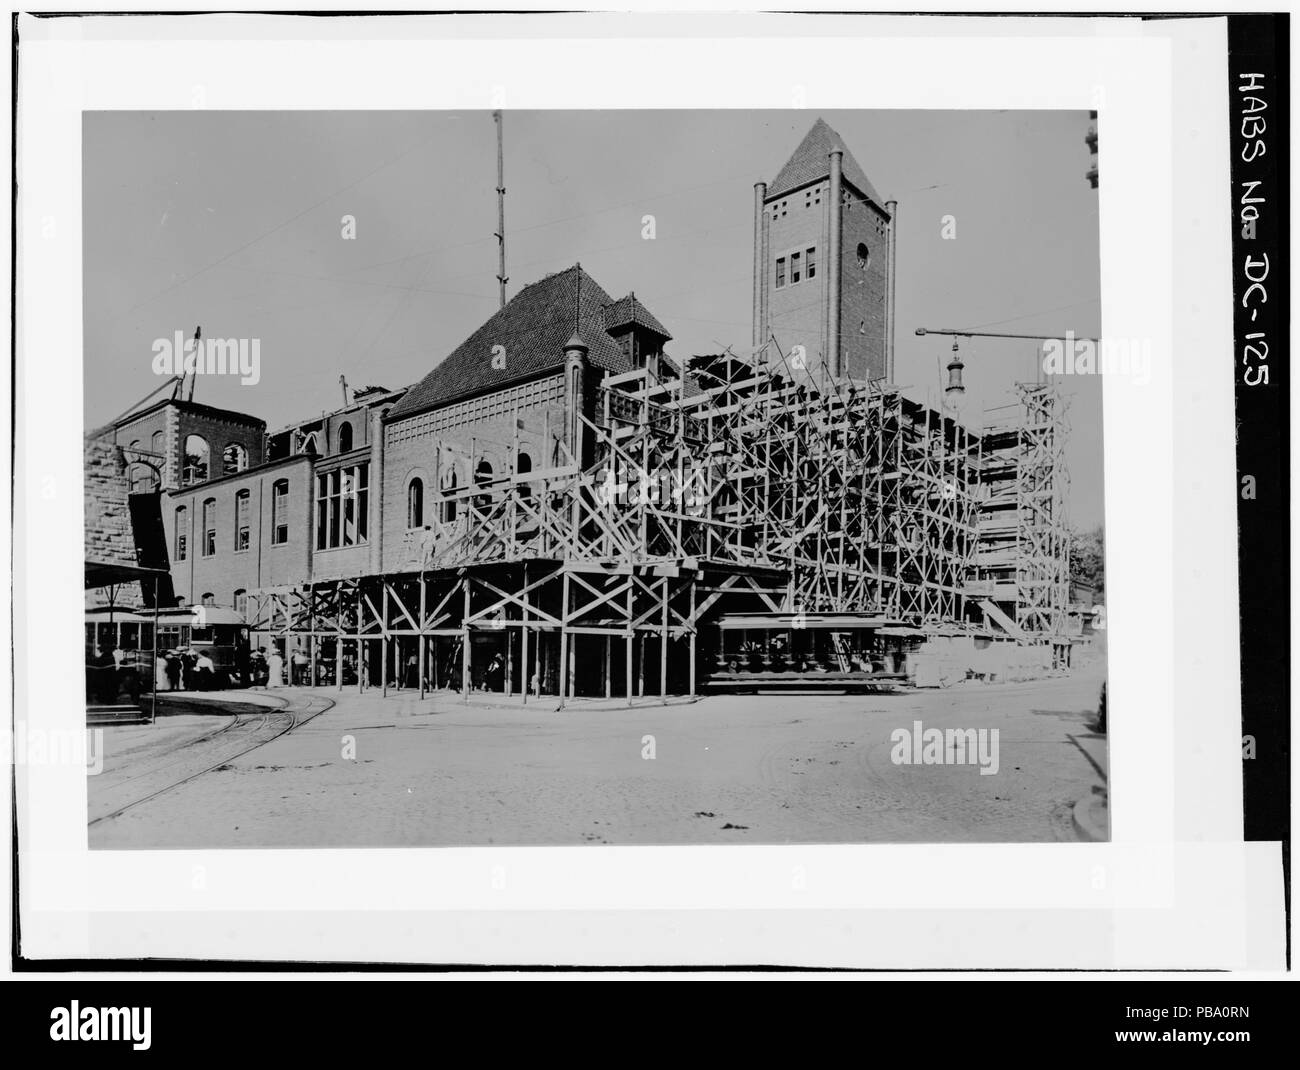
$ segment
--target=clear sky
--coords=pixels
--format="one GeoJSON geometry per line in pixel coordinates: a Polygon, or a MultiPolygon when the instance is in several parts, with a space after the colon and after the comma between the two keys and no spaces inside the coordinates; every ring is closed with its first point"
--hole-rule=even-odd
{"type": "MultiPolygon", "coordinates": [[[[160,382],[151,370],[154,340],[202,327],[204,337],[260,339],[261,382],[245,387],[235,379],[199,378],[194,400],[256,414],[273,428],[341,405],[340,374],[353,386],[413,384],[497,308],[495,128],[489,112],[187,112],[87,113],[84,124],[85,417],[88,428],[109,421],[160,382]],[[356,219],[356,240],[341,238],[345,214],[356,219]]],[[[508,293],[577,261],[615,298],[633,290],[675,337],[667,351],[680,355],[750,347],[753,182],[772,179],[819,114],[838,131],[881,195],[898,199],[897,382],[937,392],[953,339],[913,335],[919,325],[1097,337],[1100,327],[1097,193],[1088,184],[1087,112],[723,111],[506,112],[508,293]],[[645,215],[655,216],[655,240],[641,237],[645,215]],[[941,237],[946,215],[954,216],[956,238],[941,237]]],[[[1060,379],[1071,399],[1071,521],[1082,528],[1102,521],[1101,379],[1075,376],[1060,379]]],[[[1035,378],[1037,344],[977,339],[963,342],[968,412],[1003,402],[1012,381],[1035,378]]]]}

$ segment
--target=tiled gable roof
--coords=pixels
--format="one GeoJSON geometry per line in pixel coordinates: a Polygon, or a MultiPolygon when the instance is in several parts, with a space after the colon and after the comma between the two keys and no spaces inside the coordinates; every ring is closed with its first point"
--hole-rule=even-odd
{"type": "MultiPolygon", "coordinates": [[[[614,373],[631,370],[632,365],[608,333],[607,311],[617,303],[578,265],[531,284],[519,292],[408,392],[389,414],[391,420],[563,367],[565,346],[576,330],[588,347],[588,360],[594,365],[614,373]],[[505,348],[505,369],[493,367],[493,346],[505,348]]],[[[639,302],[636,306],[637,320],[668,336],[639,302]]]]}
{"type": "Polygon", "coordinates": [[[769,186],[765,199],[770,200],[829,176],[830,170],[829,152],[836,148],[843,150],[842,174],[844,179],[877,206],[883,208],[885,204],[840,136],[823,119],[819,117],[798,147],[769,186]]]}
{"type": "Polygon", "coordinates": [[[671,335],[656,318],[638,300],[633,293],[612,303],[605,311],[605,325],[608,332],[629,325],[638,325],[649,328],[667,340],[671,340],[671,335]]]}

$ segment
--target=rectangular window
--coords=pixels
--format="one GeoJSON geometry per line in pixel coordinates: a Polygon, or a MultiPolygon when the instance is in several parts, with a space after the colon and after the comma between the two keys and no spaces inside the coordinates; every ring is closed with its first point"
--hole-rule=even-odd
{"type": "Polygon", "coordinates": [[[318,476],[317,491],[317,526],[316,543],[317,549],[329,549],[364,544],[368,538],[368,462],[346,467],[318,476]]]}
{"type": "Polygon", "coordinates": [[[272,494],[272,544],[277,545],[287,543],[289,530],[287,513],[289,484],[288,480],[280,480],[273,483],[272,494]]]}
{"type": "Polygon", "coordinates": [[[791,255],[791,284],[795,284],[801,281],[801,255],[798,251],[791,255]]]}
{"type": "Polygon", "coordinates": [[[328,475],[322,474],[317,477],[316,514],[316,549],[324,549],[327,545],[328,481],[328,475]]]}
{"type": "Polygon", "coordinates": [[[811,280],[816,277],[816,271],[817,267],[816,258],[816,247],[811,247],[806,250],[806,277],[811,280]]]}
{"type": "Polygon", "coordinates": [[[186,508],[182,506],[177,508],[175,512],[175,555],[177,561],[185,561],[187,557],[188,513],[186,508]]]}
{"type": "Polygon", "coordinates": [[[776,264],[776,288],[783,288],[786,284],[786,259],[783,257],[777,259],[776,264]]]}
{"type": "Polygon", "coordinates": [[[340,500],[342,481],[342,474],[338,469],[327,475],[329,489],[327,545],[331,547],[338,547],[340,543],[340,500]]]}
{"type": "Polygon", "coordinates": [[[368,507],[369,503],[368,482],[368,463],[357,466],[356,488],[357,500],[356,510],[358,543],[367,543],[368,535],[368,507]]]}
{"type": "Polygon", "coordinates": [[[250,493],[245,489],[236,494],[235,525],[235,552],[247,551],[250,546],[250,530],[249,523],[250,501],[250,493]]]}
{"type": "Polygon", "coordinates": [[[202,510],[203,524],[203,538],[201,554],[205,557],[216,555],[216,503],[214,499],[208,499],[203,504],[202,510]]]}

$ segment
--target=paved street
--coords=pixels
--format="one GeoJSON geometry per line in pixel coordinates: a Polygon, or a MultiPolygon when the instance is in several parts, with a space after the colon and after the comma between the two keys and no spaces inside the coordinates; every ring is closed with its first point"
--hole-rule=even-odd
{"type": "Polygon", "coordinates": [[[196,701],[175,724],[163,717],[153,729],[110,728],[104,734],[106,774],[89,778],[92,848],[360,847],[495,844],[651,844],[1053,841],[1075,839],[1070,807],[1105,782],[1106,740],[1090,731],[1099,680],[1090,676],[884,696],[726,696],[664,706],[582,701],[556,712],[554,699],[504,705],[501,696],[439,694],[422,701],[407,693],[290,689],[213,696],[218,701],[289,704],[276,719],[226,714],[210,699],[211,715],[195,714],[196,701]],[[925,729],[998,729],[998,772],[982,776],[977,764],[895,764],[891,734],[920,720],[925,729]],[[129,805],[132,769],[148,767],[138,805],[129,805]],[[218,756],[209,748],[223,737],[239,742],[218,756]],[[169,767],[185,782],[162,793],[169,767]],[[152,746],[141,733],[159,733],[152,746]]]}

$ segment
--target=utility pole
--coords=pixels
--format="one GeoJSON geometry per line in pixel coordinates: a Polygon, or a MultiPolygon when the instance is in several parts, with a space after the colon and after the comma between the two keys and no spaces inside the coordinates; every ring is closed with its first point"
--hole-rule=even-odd
{"type": "Polygon", "coordinates": [[[503,147],[503,116],[501,110],[495,110],[492,115],[496,124],[497,140],[497,182],[496,189],[498,200],[498,227],[495,235],[498,241],[499,267],[497,278],[499,285],[499,296],[500,308],[506,305],[506,286],[508,279],[506,275],[506,256],[504,210],[505,197],[503,147]]]}

